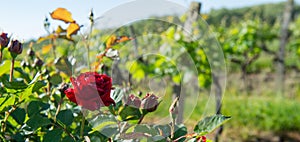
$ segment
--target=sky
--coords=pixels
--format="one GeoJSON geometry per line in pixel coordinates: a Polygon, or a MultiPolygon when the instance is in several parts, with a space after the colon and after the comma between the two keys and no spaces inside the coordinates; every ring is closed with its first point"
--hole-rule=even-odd
{"type": "MultiPolygon", "coordinates": [[[[104,25],[112,24],[117,22],[128,22],[131,20],[137,20],[141,18],[145,18],[150,15],[179,13],[186,10],[192,0],[121,0],[20,0],[1,0],[0,17],[0,32],[5,32],[10,34],[14,38],[21,40],[35,39],[46,34],[43,25],[44,17],[50,17],[49,13],[59,7],[67,8],[72,13],[72,17],[80,24],[86,26],[89,22],[88,18],[90,10],[93,9],[95,17],[101,17],[99,22],[102,21],[104,25]]],[[[283,2],[286,0],[194,0],[202,3],[202,7],[201,12],[207,12],[212,9],[227,8],[235,8],[260,4],[265,3],[272,3],[283,2]]],[[[53,30],[58,24],[63,25],[64,23],[55,21],[51,21],[53,30]]],[[[295,0],[298,4],[300,0],[295,0]]]]}

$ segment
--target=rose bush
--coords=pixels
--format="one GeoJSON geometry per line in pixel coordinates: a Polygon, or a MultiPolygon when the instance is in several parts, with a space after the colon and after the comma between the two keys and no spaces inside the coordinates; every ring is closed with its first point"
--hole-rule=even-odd
{"type": "MultiPolygon", "coordinates": [[[[157,110],[158,107],[163,99],[152,93],[142,94],[140,89],[138,95],[134,95],[134,89],[135,85],[128,82],[126,86],[115,84],[112,92],[112,78],[104,74],[99,74],[96,72],[80,72],[79,76],[69,78],[73,75],[71,68],[76,68],[76,59],[73,64],[73,57],[69,55],[67,51],[58,55],[56,49],[66,49],[71,51],[76,48],[68,49],[66,45],[57,46],[58,39],[63,39],[75,44],[75,39],[69,37],[78,31],[81,27],[68,27],[68,29],[64,29],[60,26],[53,32],[49,32],[50,23],[46,17],[45,22],[45,28],[50,34],[45,37],[39,38],[37,43],[44,46],[39,50],[34,50],[33,44],[24,44],[24,49],[31,48],[27,50],[27,56],[21,55],[17,58],[23,52],[23,44],[17,40],[10,40],[5,32],[0,35],[0,124],[0,141],[42,141],[46,142],[61,141],[173,141],[179,142],[188,141],[206,141],[205,135],[212,132],[216,128],[226,122],[230,117],[218,115],[207,117],[198,122],[194,129],[194,132],[188,133],[187,127],[182,124],[176,123],[177,112],[172,110],[178,110],[178,96],[172,103],[169,110],[170,123],[166,124],[148,124],[143,122],[146,115],[157,110]],[[75,104],[67,105],[68,101],[64,101],[66,97],[75,104]],[[54,58],[47,55],[51,48],[54,58]],[[65,82],[70,81],[73,87],[71,89],[65,82]],[[2,52],[5,58],[1,63],[2,52]],[[96,112],[81,110],[82,108],[90,110],[96,112]],[[46,47],[44,43],[49,43],[46,47]],[[8,45],[8,49],[3,50],[8,45]],[[73,107],[77,105],[82,107],[73,107]],[[14,77],[14,70],[16,73],[14,77]]],[[[95,64],[88,61],[89,66],[85,69],[104,72],[108,72],[110,66],[106,66],[107,59],[114,60],[120,56],[115,48],[117,44],[133,39],[126,36],[121,36],[111,35],[97,56],[97,60],[95,64]]],[[[70,12],[63,8],[59,8],[50,14],[53,19],[58,19],[62,21],[75,21],[71,16],[70,12]]],[[[88,49],[92,46],[89,45],[91,38],[83,41],[88,49]]],[[[93,26],[93,13],[89,17],[93,26]]],[[[88,50],[87,56],[90,58],[95,57],[90,54],[88,50]]],[[[78,23],[70,23],[70,25],[75,25],[78,23]]],[[[75,52],[86,51],[84,50],[79,50],[75,52]]]]}
{"type": "Polygon", "coordinates": [[[77,104],[82,107],[93,111],[98,109],[103,106],[108,106],[112,104],[115,104],[114,100],[110,97],[110,93],[112,88],[112,78],[104,74],[99,74],[95,72],[85,72],[87,73],[82,73],[76,78],[72,78],[70,79],[74,88],[68,88],[68,89],[64,91],[69,100],[77,104]]]}

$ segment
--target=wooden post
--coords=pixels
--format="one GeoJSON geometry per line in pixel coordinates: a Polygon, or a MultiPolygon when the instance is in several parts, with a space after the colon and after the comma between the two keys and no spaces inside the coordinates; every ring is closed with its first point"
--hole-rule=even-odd
{"type": "MultiPolygon", "coordinates": [[[[197,22],[200,13],[201,3],[197,2],[192,2],[187,13],[187,19],[185,23],[184,24],[183,29],[184,27],[185,40],[190,41],[192,40],[191,36],[192,38],[193,23],[197,22]]],[[[176,119],[176,123],[179,124],[180,124],[183,122],[184,106],[185,99],[185,95],[181,94],[181,86],[176,84],[173,85],[173,90],[174,96],[179,97],[178,108],[178,115],[176,119]]]]}
{"type": "MultiPolygon", "coordinates": [[[[201,8],[201,3],[197,2],[192,2],[190,5],[189,10],[187,14],[187,18],[186,22],[185,22],[183,27],[185,31],[184,32],[185,36],[187,37],[192,36],[193,24],[195,22],[198,20],[201,8]]],[[[190,39],[185,39],[188,40],[192,40],[190,39]]]]}
{"type": "MultiPolygon", "coordinates": [[[[215,91],[215,95],[216,107],[215,110],[216,108],[216,114],[221,114],[222,102],[221,103],[222,99],[222,87],[220,83],[221,79],[218,75],[214,74],[211,76],[213,77],[213,81],[215,88],[214,87],[215,91]]],[[[221,126],[216,130],[216,134],[214,140],[216,142],[220,141],[219,140],[219,136],[222,134],[223,128],[223,126],[221,126]]]]}
{"type": "Polygon", "coordinates": [[[288,27],[292,19],[292,16],[294,4],[294,0],[287,0],[286,6],[285,9],[283,16],[283,19],[281,29],[280,41],[280,45],[279,50],[277,56],[277,76],[278,76],[277,80],[278,94],[279,96],[283,96],[284,95],[284,91],[285,73],[285,47],[288,41],[289,35],[288,27]]]}

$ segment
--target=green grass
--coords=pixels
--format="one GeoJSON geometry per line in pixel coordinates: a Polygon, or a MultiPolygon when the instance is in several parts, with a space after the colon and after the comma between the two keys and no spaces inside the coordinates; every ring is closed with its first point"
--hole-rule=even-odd
{"type": "MultiPolygon", "coordinates": [[[[234,132],[227,135],[232,135],[232,137],[236,137],[240,138],[245,139],[249,137],[254,133],[261,132],[261,131],[266,132],[277,134],[300,131],[300,99],[286,99],[288,98],[275,99],[274,100],[275,96],[263,96],[229,95],[225,95],[223,102],[223,106],[222,110],[223,114],[227,115],[232,116],[232,119],[225,124],[225,132],[234,132]]],[[[210,98],[207,96],[202,96],[198,98],[197,105],[192,114],[185,122],[187,125],[189,130],[191,131],[196,123],[204,116],[214,113],[214,101],[212,96],[211,101],[206,101],[210,98]]],[[[147,116],[146,120],[147,122],[155,120],[168,116],[168,108],[165,104],[165,106],[160,106],[158,112],[152,115],[147,116]]],[[[186,101],[185,109],[187,110],[192,108],[195,105],[189,102],[196,99],[192,97],[188,97],[186,101]]],[[[167,100],[164,102],[170,102],[168,98],[163,98],[167,100]]]]}

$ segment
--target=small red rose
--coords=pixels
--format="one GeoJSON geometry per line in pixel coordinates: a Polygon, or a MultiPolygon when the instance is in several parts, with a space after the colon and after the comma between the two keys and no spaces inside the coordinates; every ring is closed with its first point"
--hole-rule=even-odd
{"type": "Polygon", "coordinates": [[[112,86],[112,79],[108,76],[104,74],[99,74],[95,72],[88,72],[80,74],[77,78],[71,78],[72,86],[73,84],[74,89],[70,88],[64,91],[64,92],[69,99],[71,101],[77,104],[82,107],[93,111],[98,109],[103,106],[108,106],[112,104],[115,104],[114,100],[110,97],[110,94],[112,86]]]}

